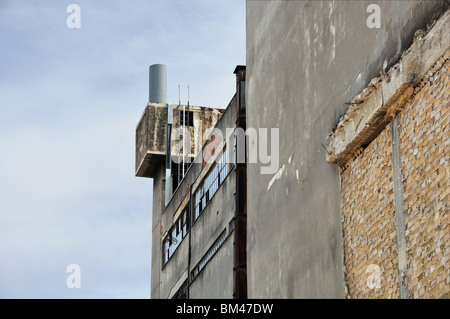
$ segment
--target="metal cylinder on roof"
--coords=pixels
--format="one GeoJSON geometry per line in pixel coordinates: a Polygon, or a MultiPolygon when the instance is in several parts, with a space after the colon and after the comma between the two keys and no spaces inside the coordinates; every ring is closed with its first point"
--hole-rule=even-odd
{"type": "Polygon", "coordinates": [[[162,64],[154,64],[149,67],[149,102],[160,103],[167,103],[167,66],[162,64]]]}

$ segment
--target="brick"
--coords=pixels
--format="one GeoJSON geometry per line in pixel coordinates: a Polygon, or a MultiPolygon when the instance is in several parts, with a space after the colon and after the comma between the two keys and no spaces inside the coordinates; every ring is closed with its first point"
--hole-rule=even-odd
{"type": "MultiPolygon", "coordinates": [[[[450,151],[449,101],[450,91],[450,60],[446,59],[434,67],[432,77],[418,85],[414,91],[416,95],[406,103],[399,115],[401,157],[402,161],[403,194],[406,230],[407,262],[408,287],[413,298],[437,298],[449,296],[450,286],[450,277],[448,271],[450,265],[449,254],[450,232],[448,202],[450,197],[449,166],[448,155],[450,151]]],[[[349,161],[348,166],[341,174],[341,188],[343,224],[344,243],[352,243],[344,245],[346,276],[350,294],[357,298],[399,298],[397,275],[398,271],[392,167],[391,133],[389,124],[369,145],[359,156],[349,161]],[[370,263],[379,264],[382,269],[382,288],[368,291],[366,284],[367,276],[366,269],[370,263]]]]}

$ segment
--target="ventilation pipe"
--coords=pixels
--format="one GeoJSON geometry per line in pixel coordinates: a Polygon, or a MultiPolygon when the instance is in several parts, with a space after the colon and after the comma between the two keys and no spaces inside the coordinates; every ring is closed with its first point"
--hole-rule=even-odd
{"type": "Polygon", "coordinates": [[[154,64],[149,67],[149,102],[158,103],[167,103],[167,66],[162,64],[154,64]]]}

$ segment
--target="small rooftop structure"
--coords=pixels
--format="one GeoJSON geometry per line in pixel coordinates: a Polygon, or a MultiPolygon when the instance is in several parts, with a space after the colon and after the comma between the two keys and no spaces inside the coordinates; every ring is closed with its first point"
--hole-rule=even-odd
{"type": "Polygon", "coordinates": [[[136,128],[136,162],[135,171],[136,176],[154,178],[155,172],[159,164],[165,163],[166,157],[167,131],[168,119],[168,109],[172,107],[173,121],[173,128],[171,131],[171,153],[173,157],[180,153],[179,147],[182,143],[179,139],[180,132],[183,128],[183,124],[191,139],[190,144],[190,150],[185,155],[193,158],[201,149],[204,142],[205,135],[205,131],[213,127],[222,114],[222,110],[205,107],[156,103],[149,102],[147,105],[136,128]],[[183,118],[183,110],[186,114],[183,118]]]}

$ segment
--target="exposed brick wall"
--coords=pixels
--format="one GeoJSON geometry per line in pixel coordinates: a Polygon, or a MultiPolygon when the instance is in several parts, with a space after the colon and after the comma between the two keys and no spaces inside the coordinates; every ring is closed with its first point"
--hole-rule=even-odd
{"type": "Polygon", "coordinates": [[[346,282],[348,286],[349,297],[356,298],[399,298],[399,292],[397,284],[397,261],[395,229],[394,203],[391,136],[389,126],[365,149],[362,154],[353,160],[341,175],[344,252],[344,264],[346,282]],[[372,263],[380,268],[380,288],[370,289],[368,282],[369,276],[374,275],[369,267],[372,263]]]}
{"type": "Polygon", "coordinates": [[[416,94],[399,116],[400,145],[401,149],[404,205],[406,230],[407,260],[407,270],[409,281],[409,290],[411,298],[435,298],[448,297],[450,289],[449,259],[450,245],[449,203],[450,191],[450,172],[449,168],[450,156],[450,132],[449,128],[450,106],[450,61],[442,58],[428,74],[426,79],[416,88],[416,94]]]}
{"type": "MultiPolygon", "coordinates": [[[[411,298],[448,298],[450,289],[450,244],[449,206],[450,188],[450,136],[449,123],[450,111],[449,58],[447,54],[432,68],[425,79],[415,88],[414,95],[399,114],[399,123],[406,236],[408,288],[411,298]]],[[[399,298],[397,248],[395,221],[392,156],[391,128],[389,124],[359,156],[348,162],[348,166],[341,173],[342,219],[344,246],[344,267],[348,296],[352,298],[399,298]],[[380,267],[380,283],[379,288],[370,287],[369,277],[374,275],[368,267],[372,264],[380,267]]]]}

